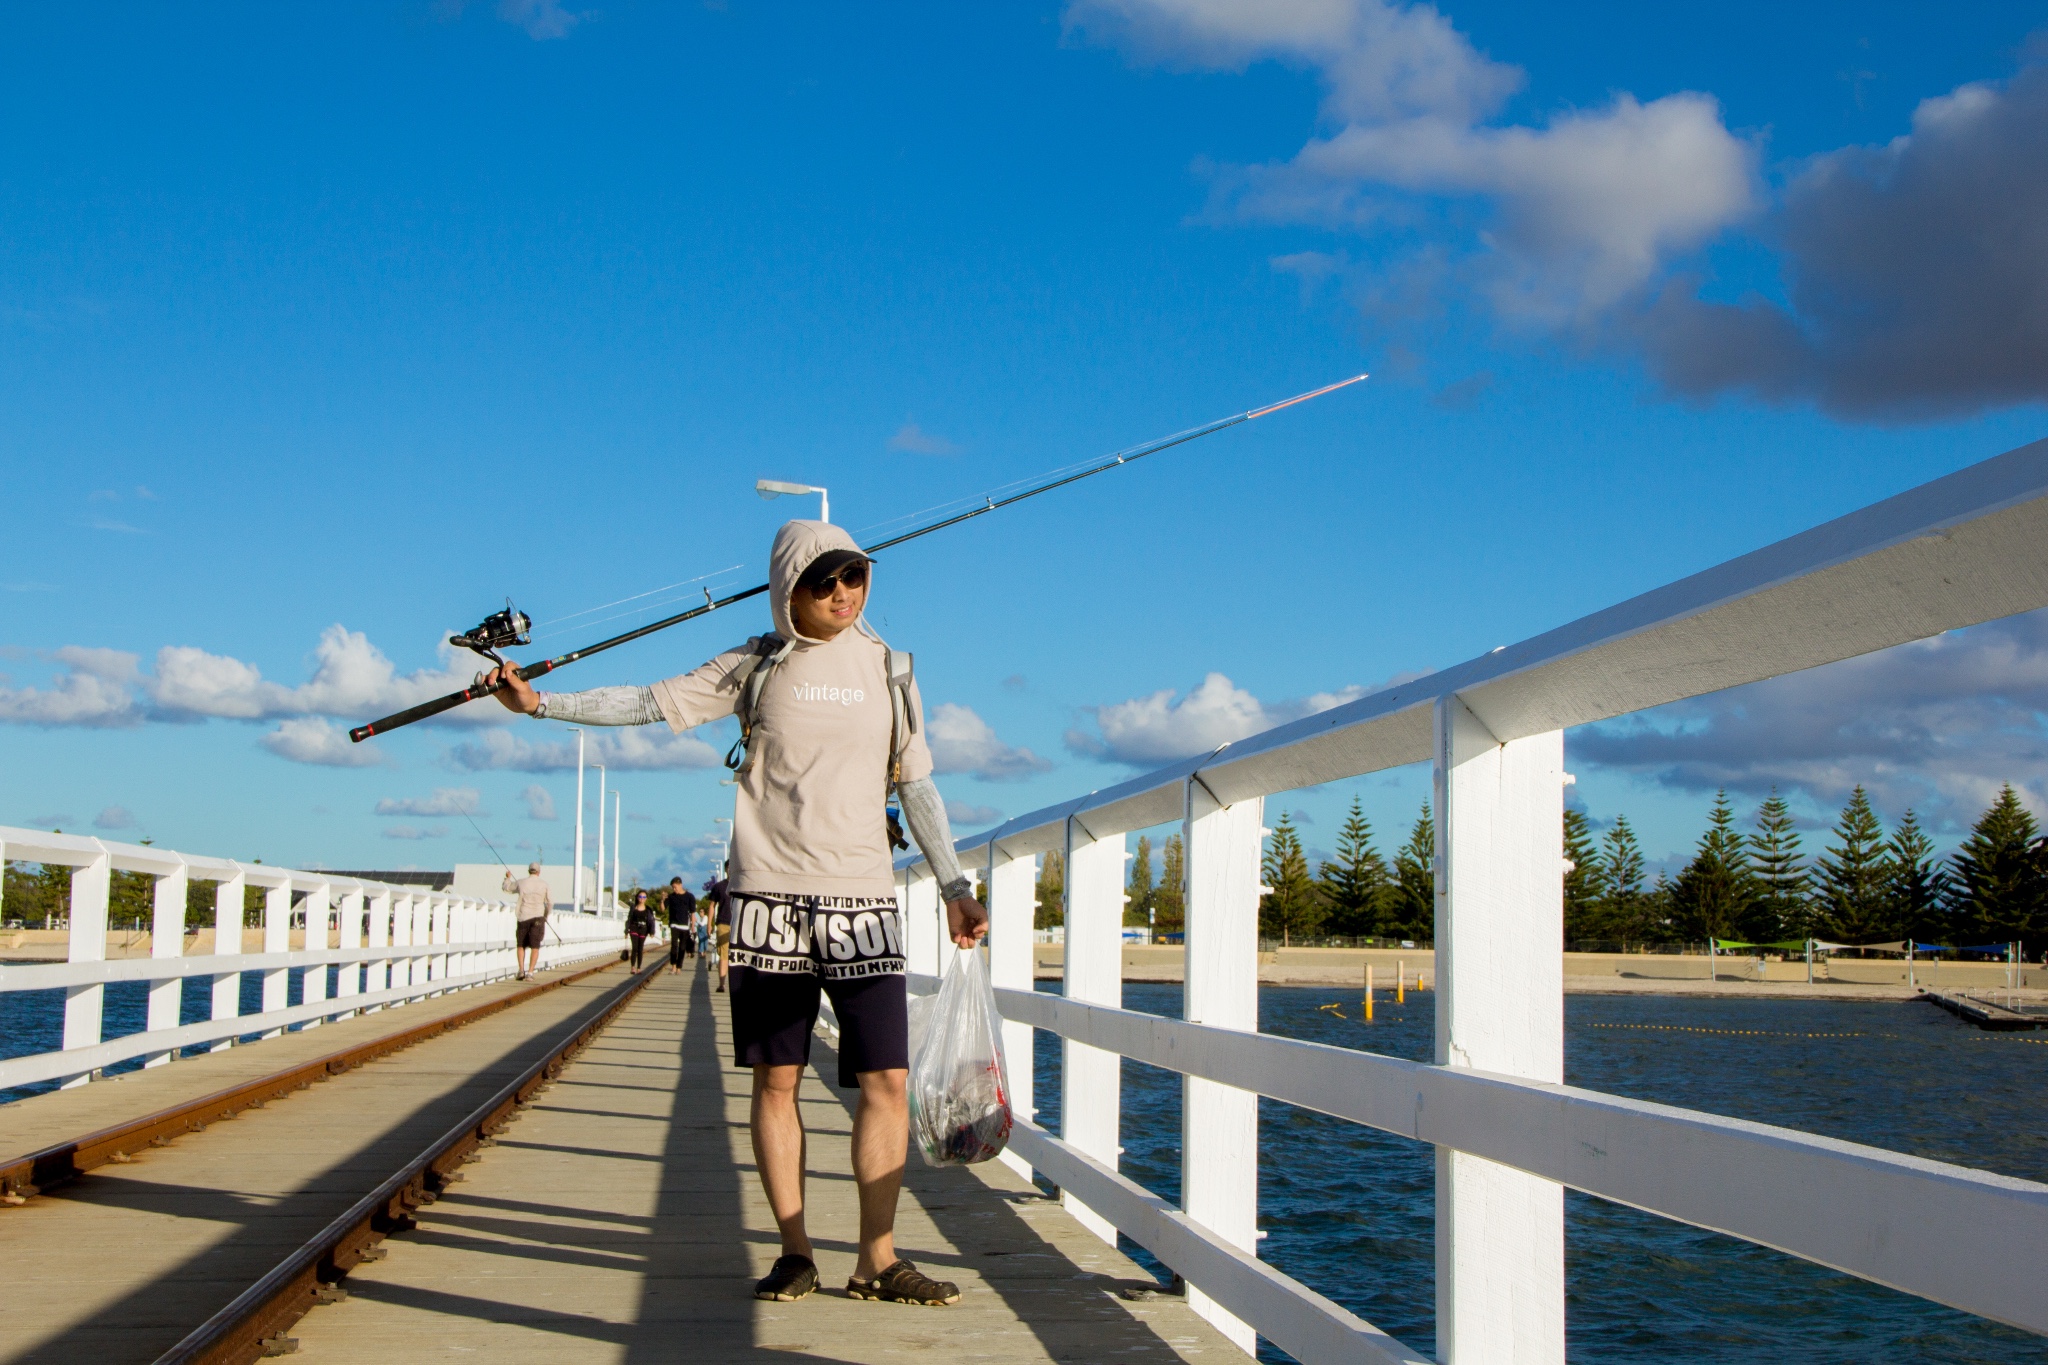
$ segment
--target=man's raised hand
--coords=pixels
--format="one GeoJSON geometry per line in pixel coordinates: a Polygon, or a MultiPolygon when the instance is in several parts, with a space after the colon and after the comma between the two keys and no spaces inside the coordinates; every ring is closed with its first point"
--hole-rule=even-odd
{"type": "Polygon", "coordinates": [[[539,708],[538,694],[512,665],[501,665],[490,670],[483,678],[485,685],[499,688],[493,693],[504,707],[519,714],[531,715],[539,708]]]}

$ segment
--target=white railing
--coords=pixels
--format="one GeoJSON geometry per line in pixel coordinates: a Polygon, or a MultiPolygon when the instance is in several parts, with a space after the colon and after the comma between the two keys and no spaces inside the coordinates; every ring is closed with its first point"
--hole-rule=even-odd
{"type": "MultiPolygon", "coordinates": [[[[86,1083],[106,1067],[142,1057],[145,1068],[164,1064],[191,1046],[225,1048],[246,1035],[270,1036],[503,978],[515,972],[511,905],[408,886],[179,853],[165,849],[0,827],[0,858],[72,868],[64,962],[0,965],[0,991],[64,990],[61,1048],[0,1060],[0,1089],[53,1080],[67,1087],[86,1083]],[[114,871],[142,873],[154,878],[149,958],[107,959],[109,895],[114,871]],[[105,986],[126,981],[148,981],[144,1027],[139,1032],[104,1038],[105,986]],[[185,953],[188,888],[192,880],[215,882],[213,952],[185,953]],[[265,891],[258,952],[243,952],[245,890],[265,891]],[[181,1024],[186,979],[202,979],[210,989],[208,1019],[181,1024]],[[258,1012],[243,1014],[241,1004],[244,973],[254,973],[261,982],[258,1012]],[[290,949],[294,914],[303,918],[306,948],[290,949]],[[293,969],[301,969],[300,1004],[289,1003],[293,969]]],[[[589,914],[551,914],[541,965],[549,967],[618,951],[626,943],[618,923],[589,914]]]]}
{"type": "MultiPolygon", "coordinates": [[[[1521,643],[958,841],[982,881],[992,917],[991,951],[1018,1113],[1032,1114],[1032,1030],[1061,1036],[1061,1136],[1020,1122],[1008,1156],[1047,1175],[1082,1221],[1110,1241],[1121,1230],[1184,1276],[1192,1305],[1248,1350],[1257,1333],[1306,1363],[1426,1359],[1255,1258],[1259,1094],[1436,1145],[1437,1342],[1444,1363],[1564,1362],[1564,1187],[1735,1236],[2033,1332],[2048,1333],[2048,1302],[2034,1257],[1983,1251],[2048,1243],[2048,1186],[1786,1130],[1563,1085],[1562,897],[1563,729],[2048,606],[2048,443],[2039,441],[1521,643]],[[1257,1033],[1257,920],[1265,796],[1424,760],[1433,762],[1436,827],[1436,1059],[1427,1065],[1257,1033]],[[1183,1021],[1121,1010],[1122,899],[1126,833],[1179,819],[1185,847],[1186,985],[1183,1021]],[[1117,1174],[1120,1058],[1128,1056],[1184,1075],[1182,1207],[1176,1209],[1117,1174]],[[1037,854],[1057,850],[1065,856],[1063,996],[1033,993],[1031,949],[1037,854]]],[[[898,868],[914,989],[930,989],[947,953],[930,869],[911,858],[898,868]]]]}

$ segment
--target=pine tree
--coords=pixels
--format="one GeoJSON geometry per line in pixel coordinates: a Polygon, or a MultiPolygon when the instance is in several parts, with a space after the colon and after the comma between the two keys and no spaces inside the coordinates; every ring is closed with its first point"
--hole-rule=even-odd
{"type": "Polygon", "coordinates": [[[1774,939],[1787,935],[1807,936],[1811,930],[1810,892],[1811,878],[1800,852],[1800,840],[1786,801],[1774,790],[1758,809],[1755,833],[1748,836],[1757,891],[1757,915],[1761,938],[1774,939]]]}
{"type": "Polygon", "coordinates": [[[1268,937],[1278,937],[1285,947],[1295,938],[1311,934],[1318,926],[1322,913],[1297,832],[1288,817],[1283,816],[1274,828],[1262,865],[1262,878],[1268,890],[1261,903],[1261,927],[1268,937]]]}
{"type": "Polygon", "coordinates": [[[2044,914],[2043,874],[2036,823],[2020,802],[2009,783],[1976,824],[1970,837],[1953,857],[1948,902],[1956,932],[1975,944],[2023,939],[2038,943],[2048,932],[2048,914],[2044,914]]]}
{"type": "Polygon", "coordinates": [[[1434,935],[1436,832],[1430,803],[1425,799],[1407,842],[1396,852],[1388,928],[1390,933],[1422,943],[1432,942],[1434,935]]]}
{"type": "Polygon", "coordinates": [[[1603,936],[1600,918],[1602,873],[1588,818],[1582,810],[1568,808],[1563,811],[1563,856],[1566,866],[1563,876],[1563,935],[1566,942],[1586,942],[1603,936]]]}
{"type": "Polygon", "coordinates": [[[1909,807],[1886,847],[1884,871],[1887,926],[1883,933],[1888,937],[1895,933],[1904,938],[1939,941],[1945,930],[1941,909],[1947,878],[1934,859],[1934,846],[1917,821],[1915,814],[1909,807]]]}
{"type": "Polygon", "coordinates": [[[1646,917],[1648,897],[1643,885],[1645,861],[1637,840],[1625,816],[1618,816],[1603,838],[1600,885],[1601,893],[1600,916],[1605,932],[1626,943],[1646,941],[1652,936],[1646,917]]]}
{"type": "Polygon", "coordinates": [[[1815,901],[1820,923],[1830,937],[1848,943],[1877,940],[1890,932],[1887,910],[1884,832],[1862,785],[1857,785],[1834,830],[1835,843],[1815,861],[1815,901]]]}
{"type": "Polygon", "coordinates": [[[1034,915],[1034,928],[1048,928],[1063,925],[1063,859],[1059,851],[1050,851],[1043,855],[1036,891],[1037,908],[1034,915]]]}
{"type": "Polygon", "coordinates": [[[1149,836],[1140,835],[1132,861],[1126,889],[1123,924],[1133,926],[1148,924],[1154,888],[1149,836]]]}
{"type": "Polygon", "coordinates": [[[1735,830],[1725,790],[1717,793],[1708,828],[1702,836],[1694,858],[1669,888],[1676,926],[1687,938],[1742,938],[1748,933],[1755,899],[1755,883],[1743,836],[1735,830]]]}
{"type": "Polygon", "coordinates": [[[1390,890],[1389,874],[1384,860],[1373,846],[1370,824],[1362,814],[1361,802],[1355,797],[1338,838],[1337,860],[1320,863],[1318,889],[1327,913],[1326,928],[1332,933],[1360,937],[1379,935],[1390,890]]]}
{"type": "Polygon", "coordinates": [[[1185,873],[1184,850],[1181,834],[1167,836],[1162,847],[1162,869],[1160,881],[1154,889],[1152,902],[1156,930],[1163,934],[1184,932],[1184,889],[1185,873]]]}

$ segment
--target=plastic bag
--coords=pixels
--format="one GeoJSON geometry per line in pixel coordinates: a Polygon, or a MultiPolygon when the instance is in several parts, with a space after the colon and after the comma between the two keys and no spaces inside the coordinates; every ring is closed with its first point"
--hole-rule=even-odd
{"type": "Polygon", "coordinates": [[[1013,1121],[999,1015],[982,950],[957,952],[936,995],[914,1003],[913,1048],[909,1081],[910,1121],[913,1138],[928,1165],[978,1164],[995,1156],[1006,1147],[1013,1121]]]}

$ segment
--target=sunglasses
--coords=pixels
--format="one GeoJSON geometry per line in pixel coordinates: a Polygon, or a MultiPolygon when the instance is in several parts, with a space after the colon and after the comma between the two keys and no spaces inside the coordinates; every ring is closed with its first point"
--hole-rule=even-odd
{"type": "Polygon", "coordinates": [[[856,562],[845,566],[831,574],[814,581],[806,581],[804,586],[815,599],[824,600],[832,595],[837,585],[843,584],[850,590],[858,590],[866,585],[868,578],[868,567],[866,563],[856,562]]]}

